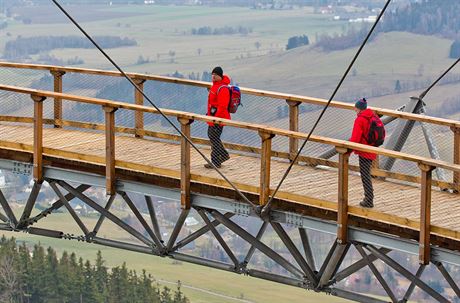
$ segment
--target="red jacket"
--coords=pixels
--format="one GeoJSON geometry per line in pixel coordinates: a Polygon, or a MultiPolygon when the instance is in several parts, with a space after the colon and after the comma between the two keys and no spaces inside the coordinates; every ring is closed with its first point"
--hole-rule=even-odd
{"type": "MultiPolygon", "coordinates": [[[[219,90],[219,87],[229,85],[231,81],[227,75],[224,75],[222,80],[213,82],[212,86],[209,91],[208,100],[207,112],[207,116],[212,116],[220,118],[231,119],[230,113],[228,112],[228,108],[230,97],[229,89],[223,88],[219,90]],[[211,115],[211,108],[215,108],[215,113],[211,115]]],[[[208,123],[208,125],[213,125],[213,123],[208,123]]]]}
{"type": "MultiPolygon", "coordinates": [[[[374,114],[371,109],[367,109],[360,112],[354,122],[354,124],[351,138],[348,140],[352,142],[359,143],[369,145],[367,142],[367,136],[369,131],[370,123],[370,119],[374,114]]],[[[358,155],[371,160],[376,160],[376,154],[372,153],[368,153],[356,150],[354,152],[358,155]]]]}

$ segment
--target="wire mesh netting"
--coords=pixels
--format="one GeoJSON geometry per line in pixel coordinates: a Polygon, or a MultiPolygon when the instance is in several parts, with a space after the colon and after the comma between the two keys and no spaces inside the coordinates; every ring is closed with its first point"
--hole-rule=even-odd
{"type": "MultiPolygon", "coordinates": [[[[201,122],[194,122],[191,128],[192,137],[209,140],[215,152],[214,161],[219,164],[227,160],[229,154],[247,154],[261,148],[261,138],[257,131],[250,131],[235,127],[225,126],[221,128],[201,122]],[[231,149],[222,147],[220,142],[234,144],[231,149]]],[[[63,92],[78,95],[130,103],[135,103],[135,90],[127,80],[121,77],[107,76],[71,72],[63,75],[63,92]]],[[[177,83],[148,80],[143,84],[143,91],[158,107],[200,114],[206,114],[208,92],[207,88],[177,83]]],[[[411,128],[405,128],[407,138],[402,146],[402,152],[452,162],[453,148],[452,132],[446,126],[416,122],[411,128]]],[[[289,107],[285,100],[242,93],[242,107],[232,116],[233,120],[266,125],[282,129],[289,129],[290,118],[289,107]]],[[[356,115],[353,111],[330,106],[315,130],[314,135],[345,140],[349,139],[356,115]]],[[[53,77],[48,71],[23,69],[3,68],[0,73],[1,83],[53,91],[53,77]]],[[[138,114],[137,123],[134,111],[119,109],[116,113],[116,126],[132,129],[128,133],[133,134],[135,126],[140,126],[138,117],[143,116],[143,129],[156,133],[178,134],[174,127],[160,115],[148,113],[138,114]]],[[[62,106],[64,120],[101,124],[102,129],[104,122],[104,113],[101,106],[64,100],[62,106]]],[[[1,113],[5,115],[24,117],[33,117],[33,103],[28,95],[2,92],[2,105],[1,113]]],[[[301,103],[299,107],[299,131],[306,134],[311,130],[324,106],[320,105],[301,103]]],[[[334,146],[312,142],[308,142],[300,156],[327,159],[337,163],[338,159],[334,146]]],[[[420,176],[420,170],[413,162],[379,157],[380,167],[395,172],[416,176],[420,176]]],[[[271,147],[281,158],[288,158],[290,139],[280,135],[273,137],[271,147]]],[[[387,142],[394,136],[400,136],[400,119],[386,125],[387,135],[387,142]]],[[[433,175],[434,180],[450,181],[453,173],[437,169],[433,175]]],[[[53,118],[53,103],[51,98],[44,102],[44,118],[53,118]]],[[[171,122],[179,129],[180,124],[175,117],[169,116],[171,122]]],[[[358,166],[358,157],[352,156],[349,162],[353,165],[358,166]]],[[[281,178],[275,174],[272,179],[272,186],[281,178]]],[[[297,146],[301,147],[303,140],[299,139],[297,146]]],[[[148,101],[144,100],[145,106],[150,106],[148,101]]],[[[67,135],[56,135],[64,139],[67,135]]]]}

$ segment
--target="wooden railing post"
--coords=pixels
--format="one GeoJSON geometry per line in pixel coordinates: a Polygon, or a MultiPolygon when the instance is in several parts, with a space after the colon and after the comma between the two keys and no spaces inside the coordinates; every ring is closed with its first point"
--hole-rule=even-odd
{"type": "MultiPolygon", "coordinates": [[[[454,137],[453,148],[453,163],[456,164],[460,164],[460,128],[452,127],[451,126],[451,131],[452,129],[454,137]]],[[[454,170],[453,175],[453,183],[456,189],[453,191],[456,193],[460,193],[460,172],[454,170]]]]}
{"type": "MultiPolygon", "coordinates": [[[[286,100],[287,103],[289,107],[289,130],[298,132],[299,128],[299,105],[302,103],[298,101],[292,101],[286,100]]],[[[298,151],[298,139],[296,138],[291,138],[290,136],[289,141],[289,157],[290,161],[293,161],[298,151]]]]}
{"type": "Polygon", "coordinates": [[[430,261],[430,238],[431,206],[431,198],[432,176],[432,172],[435,168],[435,167],[423,164],[418,164],[421,171],[421,199],[420,222],[419,251],[419,263],[421,264],[428,265],[430,261]]]}
{"type": "MultiPolygon", "coordinates": [[[[62,104],[62,99],[58,97],[54,98],[54,128],[61,128],[62,126],[62,119],[63,115],[62,104]]],[[[61,93],[63,92],[63,87],[62,76],[66,73],[63,71],[55,71],[53,70],[49,72],[53,75],[54,79],[54,92],[61,93]]]]}
{"type": "Polygon", "coordinates": [[[112,195],[116,193],[116,186],[115,165],[115,113],[117,108],[106,106],[102,106],[105,113],[105,124],[106,146],[106,195],[112,195]]]}
{"type": "Polygon", "coordinates": [[[34,102],[34,137],[33,160],[33,177],[36,182],[41,184],[43,181],[43,102],[46,98],[46,97],[34,95],[31,95],[31,97],[34,102]]]}
{"type": "Polygon", "coordinates": [[[337,240],[339,244],[344,244],[348,242],[348,188],[349,166],[349,159],[351,152],[351,150],[344,148],[335,148],[339,154],[339,161],[338,188],[338,200],[337,223],[337,240]]]}
{"type": "MultiPolygon", "coordinates": [[[[191,171],[191,164],[190,143],[183,137],[181,137],[181,178],[180,182],[181,186],[181,208],[185,210],[189,210],[191,206],[191,193],[190,189],[191,171]]],[[[191,139],[191,123],[195,120],[184,118],[177,118],[181,125],[181,131],[187,138],[191,139]]]]}
{"type": "Polygon", "coordinates": [[[259,130],[259,135],[262,141],[261,159],[260,170],[260,182],[259,205],[265,205],[268,201],[269,196],[270,192],[270,169],[271,161],[272,139],[275,134],[266,133],[259,130]]]}
{"type": "MultiPolygon", "coordinates": [[[[135,137],[142,138],[143,138],[144,134],[144,112],[136,110],[135,113],[135,137]]],[[[135,90],[135,104],[138,105],[144,105],[144,97],[136,88],[135,90]]],[[[133,79],[134,82],[143,92],[145,79],[133,79]]]]}

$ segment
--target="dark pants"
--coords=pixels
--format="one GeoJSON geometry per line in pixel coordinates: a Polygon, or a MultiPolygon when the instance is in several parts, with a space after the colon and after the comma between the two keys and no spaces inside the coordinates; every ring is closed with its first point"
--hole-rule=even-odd
{"type": "Polygon", "coordinates": [[[208,126],[208,136],[210,140],[211,144],[211,160],[214,165],[219,165],[230,157],[228,153],[224,147],[220,138],[223,130],[223,126],[215,125],[213,126],[208,126]]]}
{"type": "Polygon", "coordinates": [[[373,187],[372,183],[371,172],[372,160],[359,156],[359,163],[361,178],[363,186],[364,192],[364,201],[369,203],[373,203],[374,195],[373,187]]]}

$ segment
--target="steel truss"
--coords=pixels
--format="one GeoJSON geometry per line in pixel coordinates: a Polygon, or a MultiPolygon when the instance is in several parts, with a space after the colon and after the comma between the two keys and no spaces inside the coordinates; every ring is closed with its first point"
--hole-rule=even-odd
{"type": "MultiPolygon", "coordinates": [[[[335,222],[321,221],[293,214],[278,212],[274,209],[269,220],[263,221],[255,236],[231,219],[235,216],[251,216],[260,220],[250,209],[235,201],[199,196],[192,197],[191,207],[196,210],[206,224],[196,231],[178,240],[190,209],[183,209],[168,240],[163,240],[155,206],[151,198],[154,192],[147,185],[135,184],[127,188],[134,192],[144,194],[148,213],[142,213],[129,196],[128,192],[121,183],[116,194],[108,197],[104,207],[89,197],[85,193],[90,187],[100,185],[97,180],[91,184],[72,185],[62,179],[46,178],[58,199],[47,209],[32,218],[31,213],[42,186],[38,183],[34,184],[25,208],[19,220],[15,216],[3,194],[0,189],[0,203],[4,213],[0,213],[0,230],[21,231],[52,238],[71,239],[178,260],[263,279],[325,293],[360,302],[408,302],[417,286],[434,300],[441,302],[450,302],[447,298],[423,281],[422,274],[426,266],[422,264],[414,275],[388,254],[394,251],[417,252],[417,243],[361,230],[351,230],[349,243],[341,244],[335,240],[321,265],[312,254],[312,244],[305,230],[310,229],[329,233],[334,229],[335,222]],[[338,288],[337,284],[367,266],[388,297],[386,301],[345,289],[338,288]],[[208,232],[212,234],[228,257],[230,263],[204,258],[182,253],[183,248],[208,232]],[[81,230],[81,235],[66,234],[62,231],[39,228],[32,226],[64,206],[81,230]],[[377,259],[410,281],[410,285],[405,293],[399,298],[375,264],[377,259]],[[132,236],[138,243],[125,242],[98,237],[98,231],[107,219],[132,236]],[[121,196],[140,224],[143,230],[133,228],[110,210],[116,195],[121,196]],[[69,203],[74,198],[78,198],[101,215],[93,228],[87,227],[69,203]],[[248,251],[236,251],[230,247],[218,230],[222,225],[249,244],[248,251]],[[285,247],[283,254],[265,244],[262,240],[268,226],[271,226],[285,247]],[[260,270],[253,260],[256,250],[277,264],[276,272],[260,270]],[[291,236],[282,225],[293,220],[288,216],[298,216],[297,225],[298,236],[291,236]],[[349,254],[353,246],[362,258],[345,267],[343,262],[349,254]]],[[[432,257],[432,262],[455,294],[460,297],[459,283],[448,273],[444,263],[460,265],[460,255],[433,248],[433,254],[439,257],[432,257]]],[[[84,181],[85,176],[80,176],[76,178],[84,181]]],[[[76,179],[71,177],[72,184],[76,179]]]]}

